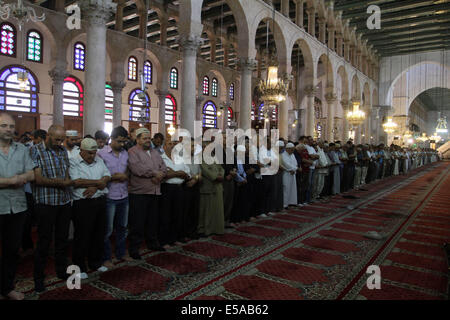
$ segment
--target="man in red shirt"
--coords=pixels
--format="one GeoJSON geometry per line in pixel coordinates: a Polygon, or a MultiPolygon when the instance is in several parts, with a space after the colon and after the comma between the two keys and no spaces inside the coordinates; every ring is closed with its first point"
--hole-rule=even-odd
{"type": "Polygon", "coordinates": [[[300,198],[298,202],[302,205],[306,205],[307,200],[306,195],[309,185],[309,173],[310,167],[313,163],[313,160],[310,159],[310,155],[305,147],[307,137],[303,136],[299,138],[299,143],[296,147],[296,152],[300,155],[302,172],[301,173],[301,187],[300,198]]]}

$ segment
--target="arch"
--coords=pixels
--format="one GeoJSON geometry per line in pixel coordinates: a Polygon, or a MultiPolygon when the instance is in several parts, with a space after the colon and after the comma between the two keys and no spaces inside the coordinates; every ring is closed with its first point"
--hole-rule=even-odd
{"type": "Polygon", "coordinates": [[[299,47],[301,52],[304,59],[305,71],[304,69],[305,74],[303,78],[304,80],[304,87],[311,86],[311,87],[315,85],[315,71],[316,69],[314,65],[312,53],[311,49],[308,43],[303,37],[297,38],[289,45],[289,62],[292,58],[292,52],[296,43],[299,47]]]}
{"type": "Polygon", "coordinates": [[[352,82],[351,91],[352,92],[351,99],[356,101],[360,101],[361,99],[361,93],[360,82],[358,77],[356,73],[355,73],[352,78],[352,82]]]}
{"type": "Polygon", "coordinates": [[[37,113],[39,108],[39,84],[38,79],[32,71],[25,67],[18,65],[10,65],[3,68],[0,72],[0,111],[12,111],[37,113]],[[26,88],[23,91],[19,86],[17,76],[19,71],[24,71],[28,72],[28,79],[26,88]]]}
{"type": "Polygon", "coordinates": [[[327,54],[322,54],[319,58],[317,65],[317,79],[323,77],[326,82],[325,86],[324,87],[325,90],[332,88],[334,89],[334,76],[333,71],[334,69],[331,61],[327,54]],[[319,68],[319,67],[320,62],[322,66],[322,68],[319,68]]]}
{"type": "Polygon", "coordinates": [[[177,104],[175,99],[172,94],[168,94],[165,98],[165,123],[167,124],[171,124],[176,125],[177,119],[177,104]]]}
{"type": "Polygon", "coordinates": [[[369,107],[373,104],[372,103],[371,97],[369,84],[366,81],[363,88],[362,105],[362,106],[369,107]]]}
{"type": "Polygon", "coordinates": [[[140,96],[143,92],[141,89],[137,88],[131,91],[128,99],[129,107],[129,121],[140,122],[150,122],[150,104],[151,106],[150,98],[146,92],[144,92],[146,101],[146,105],[145,106],[140,98],[140,96]],[[144,110],[142,110],[144,106],[144,110]]]}
{"type": "Polygon", "coordinates": [[[30,29],[27,34],[27,60],[30,61],[41,63],[43,62],[43,60],[44,40],[42,35],[38,30],[34,29],[30,29]]]}
{"type": "Polygon", "coordinates": [[[203,78],[202,85],[202,91],[203,95],[209,96],[209,85],[210,83],[209,78],[206,74],[203,78]]]}
{"type": "Polygon", "coordinates": [[[17,31],[14,25],[8,22],[4,22],[0,24],[1,43],[0,41],[0,55],[8,56],[12,57],[16,57],[17,53],[17,31]]]}
{"type": "Polygon", "coordinates": [[[79,41],[74,44],[73,51],[73,69],[83,71],[85,70],[85,62],[86,46],[81,42],[79,41]]]}
{"type": "Polygon", "coordinates": [[[211,93],[212,97],[217,97],[218,95],[218,82],[217,78],[213,78],[211,84],[211,93]]]}
{"type": "Polygon", "coordinates": [[[68,116],[83,117],[84,107],[84,87],[81,81],[76,77],[71,75],[64,79],[63,90],[63,114],[68,116]]]}
{"type": "Polygon", "coordinates": [[[343,100],[347,100],[350,98],[349,95],[349,84],[348,75],[344,65],[342,65],[338,67],[338,69],[337,74],[340,76],[341,80],[341,95],[340,99],[343,100]]]}
{"type": "Polygon", "coordinates": [[[203,119],[202,123],[204,128],[217,128],[217,108],[213,101],[209,100],[204,104],[203,109],[203,119]]]}
{"type": "Polygon", "coordinates": [[[138,59],[134,56],[130,56],[128,59],[128,65],[127,63],[128,69],[128,80],[133,81],[137,81],[137,75],[138,63],[138,59]]]}

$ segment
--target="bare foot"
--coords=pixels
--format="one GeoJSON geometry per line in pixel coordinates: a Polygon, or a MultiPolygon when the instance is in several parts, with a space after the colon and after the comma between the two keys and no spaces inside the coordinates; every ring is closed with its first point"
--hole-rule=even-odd
{"type": "Polygon", "coordinates": [[[134,260],[135,259],[132,259],[129,255],[125,255],[123,258],[123,260],[128,261],[126,262],[130,262],[134,260]]]}
{"type": "Polygon", "coordinates": [[[112,261],[108,260],[109,261],[105,261],[103,264],[106,268],[110,269],[114,267],[114,263],[113,265],[112,261]]]}
{"type": "Polygon", "coordinates": [[[167,244],[162,247],[167,250],[171,248],[171,246],[167,244]]]}
{"type": "Polygon", "coordinates": [[[23,300],[24,298],[24,294],[20,292],[15,291],[11,291],[11,292],[7,294],[7,297],[12,300],[23,300]]]}

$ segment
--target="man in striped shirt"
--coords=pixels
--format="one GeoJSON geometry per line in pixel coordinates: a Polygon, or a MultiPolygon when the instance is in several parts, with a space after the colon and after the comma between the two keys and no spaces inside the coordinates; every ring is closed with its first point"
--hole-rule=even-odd
{"type": "Polygon", "coordinates": [[[31,149],[31,156],[36,165],[35,174],[36,180],[33,192],[36,205],[37,228],[38,234],[34,271],[35,291],[40,292],[45,291],[44,282],[45,276],[44,271],[46,266],[49,247],[53,238],[53,229],[55,233],[55,268],[57,275],[60,279],[66,279],[68,237],[71,214],[71,196],[69,188],[73,183],[68,174],[69,164],[68,154],[66,150],[62,145],[65,138],[65,132],[63,127],[58,125],[52,125],[48,131],[48,135],[44,143],[34,145],[31,149]]]}

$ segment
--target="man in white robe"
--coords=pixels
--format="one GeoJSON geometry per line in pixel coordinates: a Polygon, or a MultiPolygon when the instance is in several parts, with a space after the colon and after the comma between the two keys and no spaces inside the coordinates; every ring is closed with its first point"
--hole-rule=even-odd
{"type": "Polygon", "coordinates": [[[289,142],[286,146],[285,151],[281,155],[281,161],[280,165],[283,170],[283,199],[284,199],[283,203],[286,210],[289,205],[297,205],[297,195],[296,174],[298,167],[297,161],[294,154],[293,155],[295,145],[289,142]]]}

